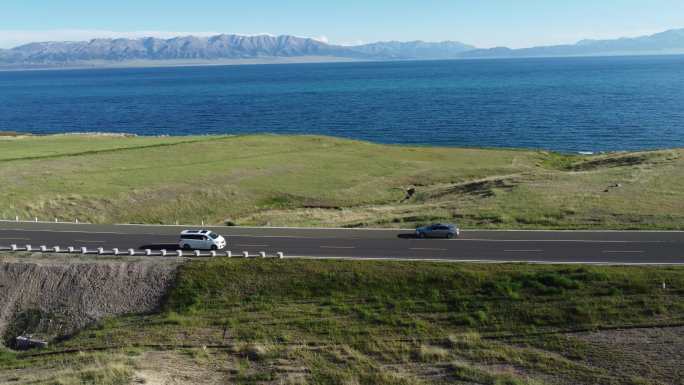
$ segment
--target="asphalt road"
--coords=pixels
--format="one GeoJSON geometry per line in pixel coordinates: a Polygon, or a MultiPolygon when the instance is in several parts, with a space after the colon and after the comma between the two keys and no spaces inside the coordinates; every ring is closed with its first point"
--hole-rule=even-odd
{"type": "MultiPolygon", "coordinates": [[[[275,228],[207,227],[225,236],[228,242],[228,249],[235,253],[264,251],[271,254],[282,251],[287,256],[308,257],[383,258],[429,260],[549,262],[564,263],[666,264],[684,264],[684,232],[544,231],[464,231],[458,239],[451,240],[415,239],[411,230],[321,229],[275,228]]],[[[176,249],[180,230],[193,227],[180,226],[104,225],[15,222],[0,222],[0,246],[19,245],[73,247],[135,249],[176,249]]]]}

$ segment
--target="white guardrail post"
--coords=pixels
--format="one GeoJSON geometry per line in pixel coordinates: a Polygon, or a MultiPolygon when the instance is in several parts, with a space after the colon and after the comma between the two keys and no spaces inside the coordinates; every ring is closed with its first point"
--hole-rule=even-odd
{"type": "Polygon", "coordinates": [[[11,244],[11,246],[10,246],[12,251],[17,251],[18,247],[16,244],[11,244]]]}
{"type": "Polygon", "coordinates": [[[150,249],[145,249],[145,255],[147,256],[151,256],[152,252],[152,250],[150,249]]]}
{"type": "Polygon", "coordinates": [[[103,247],[99,247],[98,249],[98,253],[99,255],[103,255],[105,252],[103,247]]]}
{"type": "Polygon", "coordinates": [[[69,246],[68,248],[68,252],[72,254],[75,253],[75,248],[73,246],[69,246]]]}
{"type": "Polygon", "coordinates": [[[131,248],[132,249],[128,249],[128,253],[130,256],[134,256],[135,254],[135,250],[131,248]]]}
{"type": "Polygon", "coordinates": [[[114,255],[117,256],[118,256],[120,252],[118,248],[113,248],[113,250],[112,250],[114,255]]]}
{"type": "Polygon", "coordinates": [[[47,252],[47,246],[43,245],[40,246],[40,251],[44,253],[47,252]]]}
{"type": "Polygon", "coordinates": [[[211,250],[210,253],[211,257],[215,257],[217,256],[217,252],[215,250],[211,250]]]}
{"type": "Polygon", "coordinates": [[[178,249],[177,252],[177,257],[183,257],[183,253],[184,254],[182,249],[178,249]]]}
{"type": "Polygon", "coordinates": [[[199,250],[195,250],[194,252],[194,256],[196,257],[200,257],[201,256],[201,252],[199,250]]]}
{"type": "Polygon", "coordinates": [[[278,259],[282,259],[284,258],[284,254],[283,252],[279,252],[276,254],[278,259]]]}
{"type": "Polygon", "coordinates": [[[28,252],[32,251],[32,246],[30,245],[26,245],[26,251],[30,251],[28,252]]]}
{"type": "Polygon", "coordinates": [[[249,254],[248,251],[244,251],[243,254],[244,258],[249,258],[249,254]]]}
{"type": "Polygon", "coordinates": [[[81,247],[81,254],[86,254],[87,252],[87,248],[85,247],[81,247]]]}
{"type": "Polygon", "coordinates": [[[262,252],[259,253],[259,256],[262,258],[266,258],[266,253],[262,251],[262,252]]]}
{"type": "Polygon", "coordinates": [[[226,250],[228,251],[225,251],[226,257],[228,258],[232,258],[232,252],[230,250],[226,250]]]}
{"type": "Polygon", "coordinates": [[[61,250],[60,246],[54,246],[53,249],[55,253],[60,253],[61,251],[61,250]]]}
{"type": "Polygon", "coordinates": [[[164,249],[159,250],[161,251],[161,256],[164,257],[167,255],[167,251],[168,250],[164,249]]]}

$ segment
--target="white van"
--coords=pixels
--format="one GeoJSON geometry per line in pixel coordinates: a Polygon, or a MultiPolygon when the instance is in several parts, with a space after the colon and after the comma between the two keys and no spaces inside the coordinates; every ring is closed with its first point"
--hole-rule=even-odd
{"type": "Polygon", "coordinates": [[[219,250],[226,247],[226,241],[223,236],[220,235],[208,230],[186,230],[181,232],[179,243],[179,248],[186,250],[200,249],[211,250],[219,250]]]}

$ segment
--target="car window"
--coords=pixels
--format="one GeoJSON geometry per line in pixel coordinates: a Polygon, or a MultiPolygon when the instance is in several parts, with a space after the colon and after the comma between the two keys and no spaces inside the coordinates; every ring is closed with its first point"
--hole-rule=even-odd
{"type": "Polygon", "coordinates": [[[200,235],[190,234],[183,234],[185,235],[181,235],[181,239],[196,240],[200,240],[204,239],[204,237],[200,235]]]}
{"type": "Polygon", "coordinates": [[[209,234],[209,235],[212,239],[216,239],[218,238],[218,234],[212,232],[212,233],[209,234]]]}

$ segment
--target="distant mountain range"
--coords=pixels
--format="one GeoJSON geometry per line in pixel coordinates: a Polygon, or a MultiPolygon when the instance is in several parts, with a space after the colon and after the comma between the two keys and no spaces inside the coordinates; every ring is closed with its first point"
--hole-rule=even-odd
{"type": "Polygon", "coordinates": [[[458,55],[462,58],[496,58],[551,57],[592,56],[627,55],[672,54],[684,53],[684,29],[676,29],[652,35],[634,38],[623,38],[611,40],[584,40],[572,45],[564,45],[546,46],[518,49],[512,49],[504,47],[471,50],[458,55]]]}
{"type": "Polygon", "coordinates": [[[457,58],[462,54],[469,51],[476,50],[476,47],[459,42],[449,41],[433,43],[420,41],[404,42],[391,41],[389,42],[381,42],[363,45],[348,47],[346,48],[357,54],[371,58],[389,60],[393,59],[397,60],[408,59],[450,59],[457,58]]]}
{"type": "Polygon", "coordinates": [[[107,61],[118,62],[136,60],[192,60],[241,59],[265,57],[332,56],[345,56],[349,51],[344,48],[326,44],[317,40],[287,36],[272,37],[267,35],[251,36],[229,35],[219,35],[211,37],[180,37],[169,39],[148,38],[136,39],[96,39],[85,42],[55,42],[33,43],[6,50],[0,51],[0,61],[7,63],[42,64],[58,63],[73,63],[93,61],[107,61]]]}
{"type": "Polygon", "coordinates": [[[420,41],[406,42],[382,42],[353,46],[332,45],[313,39],[285,35],[279,36],[262,35],[254,36],[230,35],[225,34],[211,37],[197,37],[191,36],[168,39],[149,38],[135,39],[96,39],[85,42],[53,42],[31,43],[11,49],[0,50],[0,67],[41,67],[122,64],[139,61],[161,64],[171,61],[194,62],[208,62],[225,60],[294,59],[317,58],[321,60],[417,60],[440,59],[497,58],[591,56],[631,54],[661,54],[684,53],[684,28],[642,37],[611,40],[584,40],[572,45],[545,46],[519,49],[500,47],[488,49],[480,49],[467,44],[451,41],[433,43],[420,41]]]}

